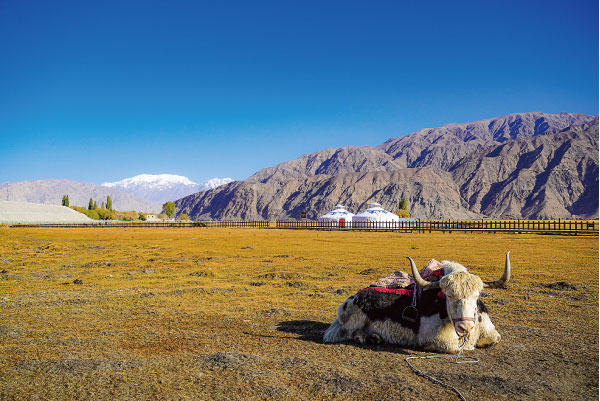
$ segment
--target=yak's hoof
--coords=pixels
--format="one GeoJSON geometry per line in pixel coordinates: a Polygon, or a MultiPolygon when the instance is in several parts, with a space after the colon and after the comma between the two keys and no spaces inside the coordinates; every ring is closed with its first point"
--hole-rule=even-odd
{"type": "Polygon", "coordinates": [[[376,333],[372,333],[374,334],[370,334],[367,339],[368,342],[374,344],[381,344],[383,341],[380,335],[376,333]]]}
{"type": "Polygon", "coordinates": [[[361,330],[356,330],[353,335],[353,340],[361,344],[365,344],[367,340],[367,337],[365,333],[361,330]]]}
{"type": "Polygon", "coordinates": [[[496,331],[497,332],[493,332],[490,336],[486,337],[480,337],[476,345],[476,346],[480,348],[484,348],[492,346],[496,344],[500,341],[501,337],[501,335],[496,331]]]}

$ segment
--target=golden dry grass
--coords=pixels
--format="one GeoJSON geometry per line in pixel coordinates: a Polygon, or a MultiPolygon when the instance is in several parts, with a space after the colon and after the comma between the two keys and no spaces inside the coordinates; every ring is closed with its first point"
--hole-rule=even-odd
{"type": "Polygon", "coordinates": [[[404,361],[405,355],[424,355],[421,351],[389,346],[325,345],[319,340],[341,302],[358,289],[396,269],[408,270],[405,256],[410,255],[422,267],[430,258],[457,260],[486,280],[497,279],[501,273],[505,252],[510,249],[514,275],[508,290],[492,290],[483,298],[503,339],[496,347],[471,352],[482,361],[476,365],[456,365],[447,360],[418,362],[418,366],[458,387],[468,399],[593,399],[598,397],[598,238],[501,234],[401,234],[397,233],[231,229],[19,229],[0,228],[0,399],[63,400],[163,399],[167,400],[218,399],[457,399],[452,393],[413,374],[404,361]],[[544,286],[563,281],[574,287],[564,289],[544,286]]]}

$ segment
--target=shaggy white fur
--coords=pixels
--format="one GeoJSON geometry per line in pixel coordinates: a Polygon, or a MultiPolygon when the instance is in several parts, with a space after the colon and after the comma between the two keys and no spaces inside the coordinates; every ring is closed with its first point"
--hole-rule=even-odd
{"type": "Polygon", "coordinates": [[[501,338],[501,336],[497,331],[490,318],[488,314],[484,312],[485,313],[481,313],[482,321],[478,326],[479,330],[479,334],[476,345],[478,347],[485,347],[493,345],[499,342],[501,338]]]}
{"type": "Polygon", "coordinates": [[[444,260],[442,262],[443,267],[444,275],[446,275],[459,272],[466,272],[467,270],[464,266],[456,262],[444,260]]]}
{"type": "Polygon", "coordinates": [[[447,320],[442,320],[439,315],[421,318],[421,327],[419,331],[419,345],[429,351],[433,351],[447,353],[458,353],[458,337],[452,324],[447,320]]]}
{"type": "Polygon", "coordinates": [[[345,340],[343,339],[342,332],[343,328],[341,324],[337,318],[336,318],[332,324],[329,327],[324,334],[323,341],[325,343],[333,343],[345,340]]]}
{"type": "Polygon", "coordinates": [[[457,332],[459,325],[470,329],[469,339],[464,349],[470,349],[492,345],[498,342],[501,337],[490,320],[489,315],[482,311],[480,323],[477,312],[477,300],[483,287],[483,282],[479,277],[468,272],[466,268],[459,263],[447,261],[443,261],[444,276],[440,280],[440,286],[446,297],[446,304],[449,315],[456,319],[464,317],[475,318],[475,322],[465,321],[457,322],[456,330],[450,319],[441,319],[439,314],[420,318],[420,325],[417,333],[397,322],[390,319],[371,321],[354,302],[356,295],[349,298],[338,308],[337,317],[324,334],[323,341],[327,344],[351,339],[360,343],[365,343],[369,339],[411,347],[420,346],[427,350],[445,353],[459,353],[459,345],[457,332]]]}
{"type": "Polygon", "coordinates": [[[412,330],[390,320],[386,320],[382,321],[371,322],[368,333],[371,335],[378,334],[385,343],[396,344],[406,346],[413,346],[417,345],[417,335],[412,330]]]}

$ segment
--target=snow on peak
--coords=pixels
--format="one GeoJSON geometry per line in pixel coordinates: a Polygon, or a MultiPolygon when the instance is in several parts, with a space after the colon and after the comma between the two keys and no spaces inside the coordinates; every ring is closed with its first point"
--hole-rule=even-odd
{"type": "Polygon", "coordinates": [[[141,174],[130,178],[127,178],[117,182],[108,182],[101,185],[108,187],[115,187],[124,191],[134,194],[143,199],[153,202],[160,202],[173,201],[191,194],[205,190],[209,190],[234,181],[230,178],[214,178],[202,183],[196,183],[184,176],[169,174],[141,174]]]}
{"type": "Polygon", "coordinates": [[[213,178],[208,180],[202,184],[203,189],[207,190],[216,188],[222,185],[229,184],[227,183],[234,182],[232,178],[213,178]]]}
{"type": "Polygon", "coordinates": [[[142,186],[154,188],[159,188],[170,187],[176,185],[187,185],[191,186],[198,185],[184,176],[169,174],[142,174],[116,182],[108,182],[101,185],[111,187],[120,187],[124,188],[131,187],[142,186]]]}

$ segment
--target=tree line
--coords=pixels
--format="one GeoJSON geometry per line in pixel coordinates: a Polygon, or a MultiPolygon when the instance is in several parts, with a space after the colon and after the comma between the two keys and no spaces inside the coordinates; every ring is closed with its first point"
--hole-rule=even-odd
{"type": "MultiPolygon", "coordinates": [[[[88,206],[87,208],[76,206],[70,206],[69,196],[66,193],[62,198],[62,206],[65,206],[84,214],[94,220],[115,220],[132,221],[136,220],[147,221],[147,217],[150,213],[131,211],[124,212],[113,209],[113,203],[111,197],[107,196],[106,202],[103,200],[98,208],[97,201],[92,198],[89,199],[88,206]]],[[[176,211],[176,207],[174,202],[170,201],[162,205],[162,213],[156,216],[161,220],[172,219],[176,211]]],[[[186,214],[182,213],[178,216],[179,220],[187,221],[190,219],[186,214]]]]}

